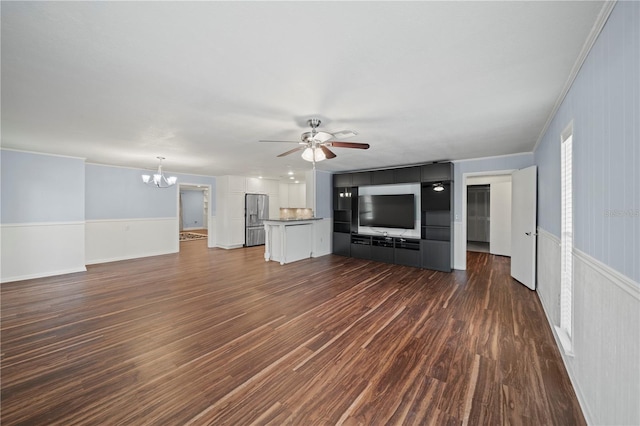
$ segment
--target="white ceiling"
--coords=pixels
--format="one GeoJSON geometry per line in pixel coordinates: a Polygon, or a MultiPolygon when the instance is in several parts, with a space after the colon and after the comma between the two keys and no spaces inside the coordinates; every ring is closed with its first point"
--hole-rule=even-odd
{"type": "Polygon", "coordinates": [[[354,130],[360,134],[349,141],[370,143],[369,151],[336,149],[337,158],[318,163],[318,169],[336,171],[481,157],[531,151],[548,120],[604,2],[357,2],[3,2],[1,19],[2,147],[87,158],[87,162],[154,169],[157,155],[166,156],[166,171],[208,175],[238,174],[251,176],[282,177],[290,169],[300,173],[312,167],[297,154],[275,158],[294,145],[258,142],[260,138],[298,141],[309,117],[322,118],[321,131],[354,130]]]}

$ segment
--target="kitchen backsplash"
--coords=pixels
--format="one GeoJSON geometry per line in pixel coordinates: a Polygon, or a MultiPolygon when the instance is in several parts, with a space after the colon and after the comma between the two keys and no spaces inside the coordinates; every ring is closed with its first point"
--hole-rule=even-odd
{"type": "Polygon", "coordinates": [[[280,208],[280,219],[308,219],[313,218],[313,210],[310,208],[280,208]]]}

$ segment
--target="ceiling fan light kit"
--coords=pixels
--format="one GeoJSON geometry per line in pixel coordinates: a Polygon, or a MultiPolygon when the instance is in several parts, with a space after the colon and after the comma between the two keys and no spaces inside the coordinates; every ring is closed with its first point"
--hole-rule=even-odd
{"type": "Polygon", "coordinates": [[[159,164],[157,172],[152,175],[144,174],[141,176],[143,183],[152,186],[159,188],[167,188],[172,186],[176,184],[177,180],[177,176],[172,176],[166,177],[162,170],[162,162],[165,158],[158,155],[159,164]]]}
{"type": "Polygon", "coordinates": [[[311,131],[301,133],[301,142],[285,141],[261,140],[261,142],[272,142],[295,143],[299,144],[300,146],[278,155],[278,157],[282,157],[298,151],[302,151],[302,158],[306,161],[315,163],[327,159],[335,158],[336,154],[328,148],[330,147],[345,148],[366,149],[370,148],[369,144],[353,142],[344,142],[334,141],[338,137],[343,138],[357,135],[357,132],[350,130],[344,130],[333,133],[322,131],[318,131],[317,129],[321,123],[321,119],[313,118],[306,121],[311,128],[311,131]]]}
{"type": "Polygon", "coordinates": [[[327,158],[323,151],[322,150],[317,148],[318,147],[308,147],[306,148],[305,148],[302,154],[302,158],[307,161],[312,162],[317,162],[325,160],[327,158]]]}
{"type": "Polygon", "coordinates": [[[441,182],[433,184],[433,190],[437,192],[445,191],[444,190],[445,188],[441,182]]]}

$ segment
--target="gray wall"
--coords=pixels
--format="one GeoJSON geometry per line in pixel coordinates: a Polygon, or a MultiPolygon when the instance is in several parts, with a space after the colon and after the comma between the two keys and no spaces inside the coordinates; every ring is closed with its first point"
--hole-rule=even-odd
{"type": "Polygon", "coordinates": [[[1,181],[1,224],[17,223],[70,222],[85,220],[85,164],[83,159],[4,150],[0,150],[1,181]]]}
{"type": "Polygon", "coordinates": [[[181,195],[182,211],[183,228],[203,228],[203,220],[204,198],[203,191],[189,190],[184,190],[180,192],[181,195]]]}
{"type": "Polygon", "coordinates": [[[329,218],[333,217],[332,202],[332,173],[323,171],[315,170],[315,180],[316,212],[314,212],[316,217],[325,218],[329,218]]]}
{"type": "Polygon", "coordinates": [[[573,119],[574,244],[576,248],[640,283],[640,36],[640,2],[618,2],[571,88],[535,152],[535,161],[539,168],[538,218],[539,226],[558,237],[560,233],[560,134],[573,119]]]}
{"type": "Polygon", "coordinates": [[[462,220],[463,174],[468,173],[508,170],[515,170],[524,168],[534,164],[533,153],[524,153],[522,154],[510,155],[470,160],[454,161],[454,206],[455,222],[461,222],[462,220]]]}
{"type": "MultiPolygon", "coordinates": [[[[157,218],[177,217],[177,196],[178,186],[160,189],[143,184],[141,178],[141,173],[150,171],[92,164],[86,164],[86,220],[117,219],[157,218]]],[[[175,174],[165,170],[165,175],[178,176],[178,183],[203,184],[211,185],[213,195],[209,207],[209,212],[211,216],[215,215],[215,177],[175,174]]]]}

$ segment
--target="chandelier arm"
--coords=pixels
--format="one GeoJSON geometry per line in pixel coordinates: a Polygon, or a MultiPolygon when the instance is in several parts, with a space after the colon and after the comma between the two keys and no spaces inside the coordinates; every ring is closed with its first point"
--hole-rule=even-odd
{"type": "Polygon", "coordinates": [[[142,178],[144,184],[158,188],[168,188],[175,185],[177,181],[177,177],[171,176],[167,178],[164,174],[162,170],[162,160],[164,160],[164,157],[157,157],[159,161],[157,172],[151,176],[143,173],[142,178]]]}

